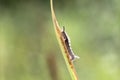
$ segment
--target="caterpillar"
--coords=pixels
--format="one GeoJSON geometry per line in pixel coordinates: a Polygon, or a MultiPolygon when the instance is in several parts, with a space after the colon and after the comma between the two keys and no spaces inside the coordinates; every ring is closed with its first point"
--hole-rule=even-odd
{"type": "Polygon", "coordinates": [[[65,27],[63,25],[63,28],[61,32],[62,34],[63,40],[64,38],[65,44],[67,49],[71,60],[73,61],[77,58],[79,58],[79,56],[76,56],[73,51],[71,47],[70,40],[70,39],[66,32],[65,31],[65,27]]]}

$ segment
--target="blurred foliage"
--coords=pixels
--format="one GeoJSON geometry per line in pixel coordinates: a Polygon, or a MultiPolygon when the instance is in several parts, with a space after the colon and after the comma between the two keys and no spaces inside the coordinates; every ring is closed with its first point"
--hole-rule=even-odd
{"type": "MultiPolygon", "coordinates": [[[[54,60],[56,60],[56,68],[60,80],[71,80],[69,75],[64,61],[55,36],[52,22],[49,4],[49,0],[0,0],[0,80],[52,80],[48,64],[48,57],[50,53],[55,56],[54,60]]],[[[80,55],[78,56],[82,57],[74,62],[80,80],[120,80],[120,62],[119,64],[120,58],[120,5],[120,1],[118,0],[62,0],[54,0],[55,9],[56,15],[61,26],[65,26],[67,32],[71,40],[72,47],[76,55],[80,55]]]]}

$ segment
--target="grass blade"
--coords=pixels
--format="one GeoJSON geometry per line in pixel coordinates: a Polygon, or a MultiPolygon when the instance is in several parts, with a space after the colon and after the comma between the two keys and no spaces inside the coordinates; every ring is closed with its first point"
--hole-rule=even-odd
{"type": "Polygon", "coordinates": [[[60,47],[62,51],[63,56],[65,60],[68,70],[72,79],[73,80],[78,80],[78,79],[75,68],[74,67],[73,63],[70,59],[69,53],[67,49],[67,45],[66,47],[65,42],[64,40],[61,33],[61,29],[56,18],[53,7],[53,2],[54,1],[50,0],[51,10],[52,18],[54,26],[55,33],[60,46],[60,47]]]}

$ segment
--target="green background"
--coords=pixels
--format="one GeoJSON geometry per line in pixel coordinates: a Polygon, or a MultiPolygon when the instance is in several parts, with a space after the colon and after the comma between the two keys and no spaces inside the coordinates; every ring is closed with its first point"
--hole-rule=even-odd
{"type": "MultiPolygon", "coordinates": [[[[0,0],[0,80],[71,80],[70,76],[68,71],[60,49],[55,35],[54,28],[52,23],[49,0],[0,0]]],[[[65,29],[69,36],[71,40],[71,45],[73,50],[76,55],[80,56],[80,59],[74,61],[75,66],[79,80],[120,80],[120,0],[54,0],[54,7],[57,18],[59,23],[61,27],[65,25],[65,29]]]]}

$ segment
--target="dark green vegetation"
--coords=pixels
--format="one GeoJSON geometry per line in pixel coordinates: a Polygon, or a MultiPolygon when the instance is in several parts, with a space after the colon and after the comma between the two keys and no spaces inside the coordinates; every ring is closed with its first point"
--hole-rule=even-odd
{"type": "MultiPolygon", "coordinates": [[[[49,0],[1,0],[0,3],[0,80],[49,80],[53,79],[66,80],[70,80],[70,76],[68,72],[58,44],[55,36],[51,16],[50,9],[49,0]],[[49,74],[56,74],[55,76],[49,74]],[[59,78],[55,78],[56,75],[59,78]],[[52,60],[51,58],[52,55],[52,60]]],[[[78,74],[79,80],[119,80],[120,78],[120,40],[120,0],[54,0],[54,8],[59,22],[61,27],[64,26],[71,40],[72,47],[75,54],[80,56],[80,59],[75,61],[74,64],[78,74]]]]}

